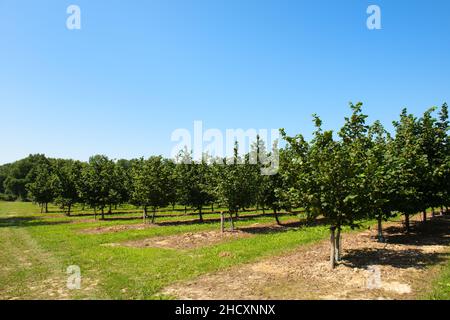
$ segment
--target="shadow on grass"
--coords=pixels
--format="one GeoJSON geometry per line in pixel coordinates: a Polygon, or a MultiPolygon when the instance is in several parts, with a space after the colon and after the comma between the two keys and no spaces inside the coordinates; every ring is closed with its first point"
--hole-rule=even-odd
{"type": "MultiPolygon", "coordinates": [[[[170,215],[159,215],[157,214],[155,218],[155,224],[163,226],[166,225],[184,225],[201,224],[202,222],[199,218],[193,219],[178,220],[164,221],[157,221],[161,218],[171,218],[182,217],[184,216],[170,215]]],[[[266,217],[273,217],[273,214],[269,213],[261,214],[240,214],[239,218],[234,218],[235,223],[241,220],[244,221],[250,219],[266,217]]],[[[114,217],[113,215],[109,215],[109,216],[105,214],[105,219],[102,221],[121,221],[138,220],[142,220],[142,216],[126,217],[114,217]]],[[[212,218],[204,217],[203,223],[209,222],[216,223],[221,221],[220,217],[212,218]]],[[[230,222],[229,221],[229,217],[226,213],[225,218],[226,223],[230,222]]],[[[291,216],[291,214],[279,214],[280,218],[282,215],[287,216],[291,216]]],[[[207,217],[207,214],[202,215],[207,217]]],[[[98,218],[101,215],[97,215],[98,218]]]]}
{"type": "Polygon", "coordinates": [[[5,218],[0,218],[0,228],[9,227],[20,227],[41,226],[45,226],[65,224],[71,223],[72,222],[68,220],[66,221],[51,221],[47,219],[43,219],[38,217],[9,217],[5,218]]]}

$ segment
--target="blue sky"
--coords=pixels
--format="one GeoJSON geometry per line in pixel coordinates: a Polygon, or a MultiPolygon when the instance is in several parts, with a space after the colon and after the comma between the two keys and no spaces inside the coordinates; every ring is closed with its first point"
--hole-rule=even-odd
{"type": "Polygon", "coordinates": [[[0,0],[0,163],[10,162],[34,153],[44,153],[49,156],[87,160],[90,155],[100,153],[115,158],[128,158],[158,154],[169,155],[175,143],[170,140],[172,131],[179,128],[192,129],[194,120],[202,120],[204,128],[244,128],[267,129],[284,127],[289,134],[303,133],[309,136],[312,129],[311,113],[318,113],[323,119],[325,128],[338,129],[349,111],[348,101],[363,101],[371,121],[379,119],[389,128],[404,106],[418,115],[427,108],[450,100],[450,4],[448,0],[418,1],[310,0],[306,1],[232,0],[153,0],[149,1],[73,0],[69,1],[41,0],[0,0]],[[369,4],[380,5],[382,14],[382,30],[368,30],[366,26],[366,10],[369,4]],[[66,25],[66,9],[71,3],[81,7],[81,30],[67,30],[66,25]]]}

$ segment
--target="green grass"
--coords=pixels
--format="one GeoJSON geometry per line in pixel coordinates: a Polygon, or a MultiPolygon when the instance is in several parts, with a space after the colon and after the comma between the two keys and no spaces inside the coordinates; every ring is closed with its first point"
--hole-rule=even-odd
{"type": "Polygon", "coordinates": [[[450,262],[440,269],[440,274],[437,279],[433,281],[432,290],[426,294],[424,298],[434,300],[450,300],[450,262]]]}
{"type": "MultiPolygon", "coordinates": [[[[292,249],[297,246],[324,238],[328,235],[326,227],[322,226],[269,234],[259,234],[252,237],[235,240],[193,250],[181,250],[149,248],[108,247],[103,244],[160,236],[219,229],[219,222],[200,224],[185,224],[101,234],[83,234],[81,230],[95,227],[142,223],[139,213],[134,220],[85,221],[94,217],[74,212],[77,216],[67,217],[57,213],[57,207],[50,207],[50,214],[40,214],[38,207],[30,203],[12,202],[0,202],[0,249],[2,253],[0,257],[0,298],[27,298],[34,299],[58,297],[50,295],[53,291],[42,284],[47,281],[64,288],[67,276],[65,272],[68,265],[77,265],[81,267],[83,285],[87,285],[91,290],[71,290],[66,297],[80,299],[86,298],[117,299],[149,299],[158,298],[158,292],[165,286],[179,280],[185,280],[196,276],[292,249]],[[222,257],[218,256],[224,251],[233,253],[222,257]]],[[[273,222],[273,217],[258,217],[238,221],[236,226],[273,222]]],[[[159,222],[179,220],[184,217],[169,217],[156,218],[159,222]]],[[[131,217],[127,213],[112,217],[131,217]]],[[[220,216],[212,214],[207,218],[220,216]]],[[[292,219],[292,217],[284,217],[281,219],[292,219]]]]}
{"type": "MultiPolygon", "coordinates": [[[[164,287],[177,281],[192,279],[196,276],[290,251],[300,246],[326,238],[329,234],[327,226],[316,226],[273,233],[260,234],[191,250],[181,250],[154,248],[136,248],[103,246],[106,244],[152,237],[210,230],[218,230],[220,226],[218,222],[161,226],[139,230],[129,230],[113,233],[91,234],[81,233],[84,229],[96,227],[142,223],[139,212],[114,215],[109,217],[136,217],[136,219],[99,221],[92,221],[93,216],[87,216],[88,212],[81,212],[79,207],[75,211],[76,216],[66,217],[59,213],[57,207],[50,207],[50,214],[40,214],[38,207],[30,203],[12,202],[0,202],[0,299],[47,299],[58,298],[83,299],[161,299],[159,293],[164,287]],[[81,268],[82,278],[82,290],[66,290],[66,268],[71,265],[76,265],[81,268]],[[223,256],[223,252],[231,253],[223,256]]],[[[238,220],[237,227],[257,223],[273,223],[275,218],[268,216],[238,220]]],[[[156,218],[158,222],[179,220],[183,217],[173,217],[169,216],[156,218]]],[[[292,219],[292,216],[285,216],[281,220],[292,219]]],[[[364,225],[374,224],[371,220],[364,225]]],[[[220,217],[212,214],[207,217],[220,217]]],[[[448,285],[449,271],[446,280],[448,285]]]]}

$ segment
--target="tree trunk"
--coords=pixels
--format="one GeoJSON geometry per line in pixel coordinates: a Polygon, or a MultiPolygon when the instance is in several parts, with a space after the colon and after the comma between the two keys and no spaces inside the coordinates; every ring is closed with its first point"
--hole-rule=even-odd
{"type": "Polygon", "coordinates": [[[265,214],[265,207],[263,205],[262,208],[263,214],[265,214]]]}
{"type": "Polygon", "coordinates": [[[442,205],[440,206],[441,212],[440,210],[440,215],[444,215],[444,209],[442,205]]]}
{"type": "Polygon", "coordinates": [[[335,267],[335,247],[336,243],[335,238],[335,226],[331,226],[330,229],[330,249],[331,247],[330,256],[330,265],[331,269],[334,269],[335,267]]]}
{"type": "Polygon", "coordinates": [[[152,220],[151,221],[153,225],[155,221],[156,209],[155,207],[153,210],[152,216],[152,220]]]}
{"type": "Polygon", "coordinates": [[[112,214],[112,204],[109,204],[108,214],[112,214]]]}
{"type": "Polygon", "coordinates": [[[406,233],[409,233],[410,231],[410,225],[409,214],[405,214],[405,221],[406,233]]]}
{"type": "Polygon", "coordinates": [[[97,210],[95,206],[94,208],[94,220],[96,220],[97,214],[97,210]]]}
{"type": "Polygon", "coordinates": [[[384,241],[382,226],[382,218],[381,213],[378,217],[378,241],[379,243],[383,243],[384,241]]]}
{"type": "Polygon", "coordinates": [[[186,216],[187,213],[187,206],[184,206],[184,212],[186,216]]]}
{"type": "Polygon", "coordinates": [[[427,214],[426,210],[427,209],[423,210],[423,222],[426,223],[427,221],[427,214]]]}
{"type": "Polygon", "coordinates": [[[147,213],[147,206],[144,206],[143,211],[143,221],[144,225],[146,223],[147,213]]]}
{"type": "Polygon", "coordinates": [[[277,224],[277,225],[281,225],[277,212],[276,208],[275,210],[274,208],[274,214],[277,224]]]}
{"type": "Polygon", "coordinates": [[[45,204],[40,204],[40,209],[41,207],[40,213],[42,214],[43,213],[44,205],[45,204]]]}
{"type": "Polygon", "coordinates": [[[214,202],[211,206],[211,213],[214,213],[214,202]]]}
{"type": "Polygon", "coordinates": [[[336,248],[335,250],[336,262],[339,262],[341,259],[341,226],[337,227],[336,238],[336,248]]]}
{"type": "Polygon", "coordinates": [[[232,212],[228,213],[230,214],[231,230],[232,231],[234,231],[234,225],[233,216],[232,212]]]}
{"type": "Polygon", "coordinates": [[[433,206],[432,211],[432,217],[435,217],[435,209],[433,206]]]}
{"type": "Polygon", "coordinates": [[[203,223],[202,208],[202,206],[201,206],[198,208],[199,212],[199,218],[201,223],[203,223]]]}
{"type": "Polygon", "coordinates": [[[48,203],[45,203],[45,213],[48,213],[48,203]]]}
{"type": "Polygon", "coordinates": [[[221,214],[221,232],[224,233],[224,214],[223,212],[219,213],[221,214]]]}
{"type": "Polygon", "coordinates": [[[102,205],[101,210],[101,220],[104,220],[104,208],[102,205]]]}
{"type": "Polygon", "coordinates": [[[71,210],[72,204],[69,204],[68,207],[67,216],[70,216],[71,214],[71,210]]]}

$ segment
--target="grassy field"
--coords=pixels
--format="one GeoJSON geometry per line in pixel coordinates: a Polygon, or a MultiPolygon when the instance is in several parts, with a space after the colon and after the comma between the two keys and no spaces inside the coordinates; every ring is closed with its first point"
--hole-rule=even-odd
{"type": "MultiPolygon", "coordinates": [[[[65,217],[53,206],[48,214],[41,214],[38,207],[30,203],[12,202],[0,202],[0,299],[150,299],[173,298],[158,294],[164,287],[181,280],[187,280],[232,266],[242,264],[289,251],[299,247],[328,237],[328,230],[326,226],[286,228],[279,232],[255,232],[251,236],[228,240],[206,246],[183,250],[150,247],[142,248],[108,245],[127,241],[205,231],[219,230],[221,224],[216,220],[201,224],[185,222],[196,216],[178,216],[180,212],[167,212],[156,220],[159,225],[140,229],[129,229],[116,232],[94,232],[102,228],[120,226],[130,226],[142,224],[140,213],[132,208],[119,208],[119,214],[109,215],[106,221],[96,221],[90,212],[77,209],[72,217],[65,217]],[[72,265],[80,266],[82,276],[82,285],[80,290],[69,290],[66,286],[67,277],[66,268],[72,265]]],[[[436,282],[432,298],[448,298],[448,286],[450,275],[450,264],[443,279],[436,282]]],[[[273,217],[266,216],[239,219],[236,226],[243,227],[258,224],[263,226],[274,223],[273,217]]],[[[280,219],[285,222],[299,219],[291,216],[284,216],[280,219]]],[[[210,214],[204,218],[219,218],[218,214],[210,214]]]]}
{"type": "MultiPolygon", "coordinates": [[[[30,203],[10,202],[0,202],[0,287],[0,297],[4,299],[19,298],[58,298],[145,299],[160,298],[157,294],[162,287],[175,281],[192,277],[294,248],[299,245],[326,237],[328,231],[322,226],[305,229],[305,233],[292,230],[281,233],[270,233],[191,250],[174,250],[170,249],[113,247],[103,246],[105,244],[151,237],[219,229],[219,222],[200,224],[181,224],[112,233],[94,234],[85,234],[80,231],[89,228],[142,223],[139,213],[109,215],[107,221],[89,221],[94,217],[76,211],[72,217],[65,217],[52,206],[49,214],[40,214],[38,207],[30,203]],[[78,265],[82,270],[82,290],[65,290],[66,268],[71,265],[78,265]],[[221,252],[230,252],[233,254],[220,256],[221,252]]],[[[274,219],[269,217],[240,220],[236,225],[241,226],[257,223],[271,223],[274,219]]],[[[160,224],[181,218],[168,216],[156,219],[160,224]]],[[[220,215],[207,215],[208,218],[220,215]]],[[[193,219],[188,216],[181,219],[193,219]]]]}

